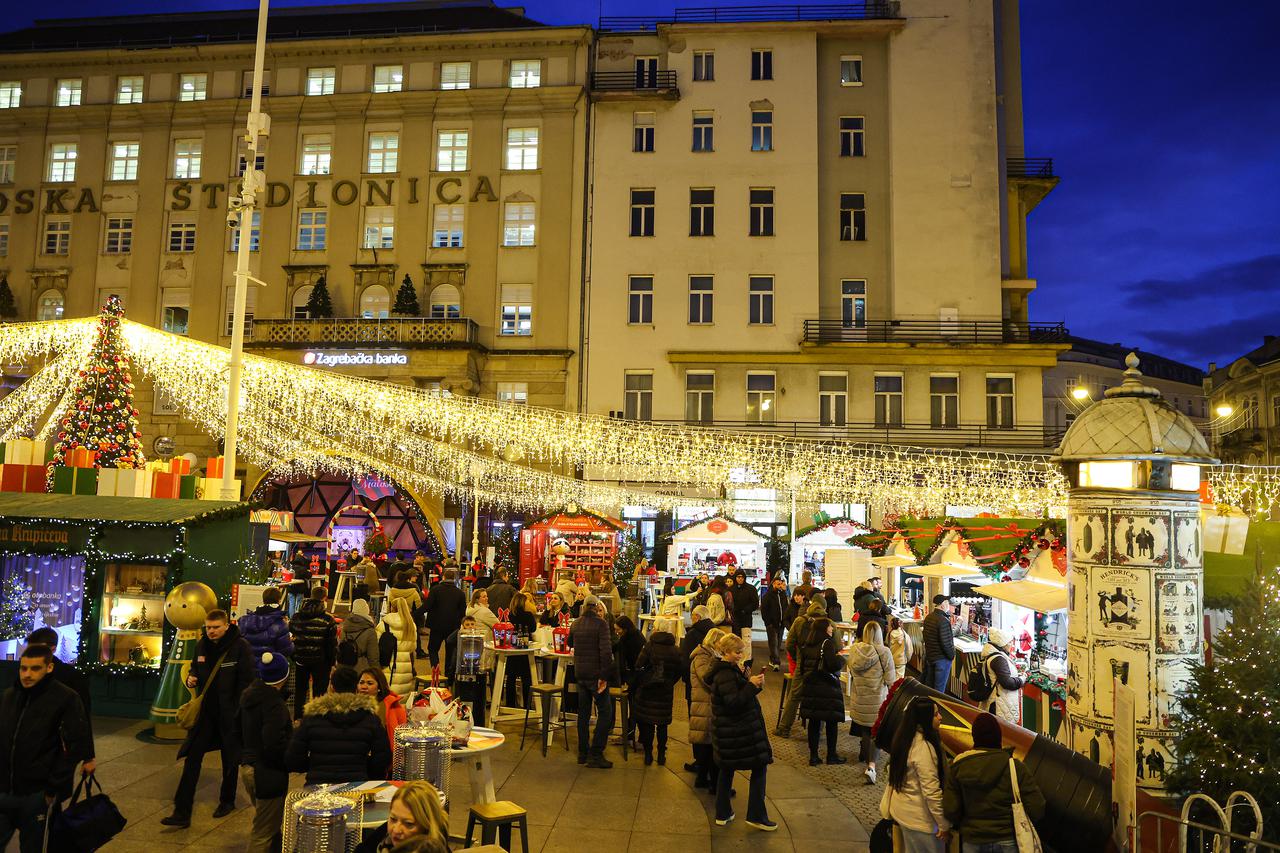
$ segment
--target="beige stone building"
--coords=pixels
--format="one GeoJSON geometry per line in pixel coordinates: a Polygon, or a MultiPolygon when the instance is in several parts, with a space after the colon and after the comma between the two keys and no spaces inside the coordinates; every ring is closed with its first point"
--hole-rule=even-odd
{"type": "Polygon", "coordinates": [[[1205,390],[1213,418],[1209,432],[1215,453],[1225,464],[1280,465],[1280,337],[1268,335],[1260,346],[1246,353],[1222,368],[1210,362],[1205,383],[1205,390]]]}

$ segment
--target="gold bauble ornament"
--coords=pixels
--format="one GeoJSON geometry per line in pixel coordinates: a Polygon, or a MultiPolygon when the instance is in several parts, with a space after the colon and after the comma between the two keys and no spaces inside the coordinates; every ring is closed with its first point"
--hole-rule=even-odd
{"type": "Polygon", "coordinates": [[[189,581],[178,585],[167,595],[164,606],[164,613],[166,620],[180,630],[199,630],[203,625],[208,612],[217,609],[217,598],[212,589],[203,583],[194,581],[189,581]]]}

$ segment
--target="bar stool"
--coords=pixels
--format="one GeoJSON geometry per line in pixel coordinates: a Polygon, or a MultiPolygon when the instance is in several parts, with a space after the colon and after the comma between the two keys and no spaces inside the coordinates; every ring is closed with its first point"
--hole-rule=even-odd
{"type": "Polygon", "coordinates": [[[619,719],[622,735],[622,753],[624,761],[627,760],[630,738],[629,696],[626,687],[609,687],[609,694],[616,702],[620,710],[619,719]]]}
{"type": "MultiPolygon", "coordinates": [[[[540,721],[541,753],[544,758],[547,754],[547,741],[551,723],[550,719],[553,698],[560,693],[562,706],[565,688],[552,683],[534,683],[531,688],[531,695],[536,698],[540,711],[540,721]]],[[[532,703],[527,707],[521,734],[520,751],[524,746],[532,703]]],[[[564,734],[565,750],[569,751],[569,743],[566,716],[561,711],[559,725],[564,734]]]]}
{"type": "Polygon", "coordinates": [[[522,845],[522,853],[530,853],[527,831],[527,813],[525,809],[510,801],[498,801],[493,803],[475,804],[470,808],[464,847],[470,847],[477,822],[481,825],[481,844],[493,844],[496,836],[498,844],[506,850],[511,851],[511,833],[513,825],[517,825],[520,830],[522,845]]]}

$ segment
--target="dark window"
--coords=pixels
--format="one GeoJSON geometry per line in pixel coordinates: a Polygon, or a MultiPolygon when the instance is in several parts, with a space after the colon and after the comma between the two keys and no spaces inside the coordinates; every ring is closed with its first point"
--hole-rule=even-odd
{"type": "Polygon", "coordinates": [[[655,203],[655,191],[651,189],[632,189],[630,203],[630,236],[652,237],[654,233],[655,203]]]}
{"type": "Polygon", "coordinates": [[[714,200],[715,192],[714,188],[690,189],[690,236],[714,236],[714,200]]]}
{"type": "Polygon", "coordinates": [[[749,236],[774,236],[774,188],[752,188],[749,192],[750,207],[749,216],[749,236]]]}
{"type": "Polygon", "coordinates": [[[751,60],[751,80],[773,80],[773,51],[769,49],[753,49],[751,60]]]}
{"type": "Polygon", "coordinates": [[[866,221],[865,196],[860,193],[840,193],[840,241],[866,241],[866,221]]]}

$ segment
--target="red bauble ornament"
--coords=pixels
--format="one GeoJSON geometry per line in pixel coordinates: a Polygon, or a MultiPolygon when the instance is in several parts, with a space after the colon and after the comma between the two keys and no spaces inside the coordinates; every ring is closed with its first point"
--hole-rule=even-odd
{"type": "Polygon", "coordinates": [[[1017,562],[1020,567],[1025,569],[1030,566],[1030,560],[1025,557],[1020,557],[1017,562]]]}
{"type": "Polygon", "coordinates": [[[1042,550],[1048,549],[1050,546],[1049,540],[1042,538],[1037,541],[1037,547],[1042,550]]]}

